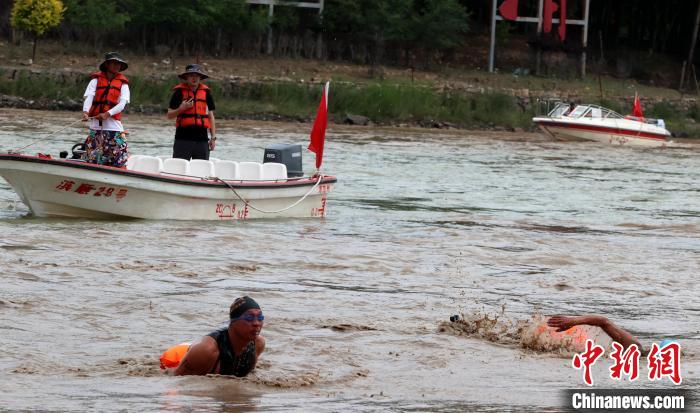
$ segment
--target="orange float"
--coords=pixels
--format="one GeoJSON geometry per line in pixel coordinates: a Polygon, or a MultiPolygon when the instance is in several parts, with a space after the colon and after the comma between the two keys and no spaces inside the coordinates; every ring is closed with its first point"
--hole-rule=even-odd
{"type": "Polygon", "coordinates": [[[178,367],[180,363],[189,350],[191,343],[181,343],[167,349],[160,357],[160,368],[163,369],[170,368],[174,368],[178,367]]]}

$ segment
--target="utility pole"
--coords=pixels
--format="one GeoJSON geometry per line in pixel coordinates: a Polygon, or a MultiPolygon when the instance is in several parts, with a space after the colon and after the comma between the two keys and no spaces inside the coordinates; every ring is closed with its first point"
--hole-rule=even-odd
{"type": "MultiPolygon", "coordinates": [[[[267,36],[267,54],[273,54],[273,32],[272,25],[274,13],[274,6],[290,6],[302,8],[315,8],[319,10],[319,14],[322,15],[324,7],[324,0],[317,0],[316,2],[306,1],[269,0],[246,0],[247,4],[268,5],[268,20],[269,24],[267,36]]],[[[320,34],[317,40],[317,49],[321,49],[322,42],[322,38],[320,34]]],[[[320,56],[320,52],[317,50],[317,56],[320,56]]]]}
{"type": "Polygon", "coordinates": [[[700,1],[698,1],[698,5],[697,9],[695,22],[689,50],[688,54],[687,63],[683,65],[680,82],[679,89],[683,89],[685,77],[685,72],[687,67],[692,67],[692,63],[693,59],[694,51],[698,34],[698,28],[700,24],[700,1]]]}
{"type": "MultiPolygon", "coordinates": [[[[580,57],[580,73],[582,78],[585,77],[586,67],[586,54],[585,49],[587,45],[589,12],[590,0],[584,0],[584,15],[582,19],[566,19],[566,25],[575,25],[582,26],[583,33],[582,42],[583,51],[580,57]]],[[[491,21],[491,39],[489,53],[488,70],[492,73],[494,69],[496,21],[500,20],[504,20],[503,17],[497,14],[497,0],[492,0],[491,21]]],[[[543,0],[539,0],[538,12],[537,17],[528,17],[520,16],[516,17],[514,21],[518,22],[531,23],[537,24],[537,32],[539,36],[542,32],[543,18],[543,0]]],[[[541,51],[537,50],[536,73],[540,74],[541,51]]],[[[560,24],[560,19],[556,18],[552,18],[552,24],[560,24]]]]}

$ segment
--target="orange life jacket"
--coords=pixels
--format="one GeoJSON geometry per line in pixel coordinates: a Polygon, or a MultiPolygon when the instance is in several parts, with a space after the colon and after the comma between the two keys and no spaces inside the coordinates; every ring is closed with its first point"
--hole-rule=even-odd
{"type": "MultiPolygon", "coordinates": [[[[97,78],[97,86],[91,107],[88,113],[88,116],[93,117],[105,112],[117,105],[119,101],[121,93],[121,88],[123,84],[128,84],[128,80],[123,74],[119,73],[113,78],[109,80],[104,72],[101,71],[91,74],[91,78],[97,78]]],[[[121,112],[112,117],[116,120],[121,120],[121,112]]]]}
{"type": "Polygon", "coordinates": [[[186,101],[192,98],[194,99],[194,105],[190,108],[179,113],[176,120],[176,126],[181,127],[198,126],[208,129],[211,127],[208,115],[208,109],[206,99],[207,90],[210,89],[205,84],[200,84],[194,95],[189,85],[185,83],[181,83],[174,87],[174,90],[180,89],[182,94],[182,102],[186,101]]]}
{"type": "Polygon", "coordinates": [[[182,343],[177,345],[173,346],[165,351],[160,357],[160,368],[163,369],[170,368],[174,368],[178,367],[180,363],[188,351],[191,345],[190,343],[182,343]]]}

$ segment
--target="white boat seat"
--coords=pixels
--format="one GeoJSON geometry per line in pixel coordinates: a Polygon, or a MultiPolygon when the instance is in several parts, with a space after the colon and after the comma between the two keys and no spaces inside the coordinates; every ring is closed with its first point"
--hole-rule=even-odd
{"type": "Polygon", "coordinates": [[[233,161],[220,160],[214,163],[215,174],[218,178],[226,180],[234,180],[239,179],[239,165],[237,162],[233,161]]]}
{"type": "Polygon", "coordinates": [[[202,177],[210,177],[215,176],[214,169],[214,163],[208,160],[194,159],[189,162],[190,164],[190,169],[189,174],[193,176],[202,177]]]}
{"type": "Polygon", "coordinates": [[[169,158],[164,160],[163,165],[163,172],[168,173],[184,175],[189,175],[190,171],[190,162],[184,159],[176,158],[169,158]]]}
{"type": "Polygon", "coordinates": [[[268,162],[262,164],[262,180],[278,180],[287,179],[287,169],[285,164],[279,163],[268,162]]]}
{"type": "Polygon", "coordinates": [[[239,180],[260,180],[262,176],[262,164],[255,162],[239,162],[239,180]]]}
{"type": "Polygon", "coordinates": [[[157,157],[164,161],[171,158],[171,156],[165,155],[158,155],[157,157]]]}
{"type": "Polygon", "coordinates": [[[220,160],[219,158],[211,157],[209,157],[209,160],[215,163],[219,162],[220,160]]]}
{"type": "Polygon", "coordinates": [[[163,168],[163,162],[160,158],[152,156],[148,156],[142,155],[137,158],[134,162],[133,171],[157,174],[161,172],[163,168]]]}
{"type": "Polygon", "coordinates": [[[127,170],[132,170],[134,165],[135,160],[144,155],[130,155],[127,160],[126,165],[127,170]]]}

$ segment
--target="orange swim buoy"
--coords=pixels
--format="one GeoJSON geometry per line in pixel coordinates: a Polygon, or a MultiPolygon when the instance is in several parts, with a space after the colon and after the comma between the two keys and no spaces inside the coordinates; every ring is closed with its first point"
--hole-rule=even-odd
{"type": "Polygon", "coordinates": [[[173,368],[178,367],[180,363],[188,351],[192,343],[181,343],[171,347],[165,351],[163,353],[160,357],[160,369],[173,368]]]}
{"type": "Polygon", "coordinates": [[[539,325],[538,328],[538,334],[548,334],[552,339],[561,340],[565,338],[569,338],[572,343],[579,344],[584,344],[587,338],[588,338],[585,330],[577,326],[572,327],[562,332],[558,332],[552,329],[545,325],[539,325]]]}

